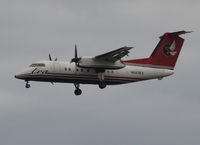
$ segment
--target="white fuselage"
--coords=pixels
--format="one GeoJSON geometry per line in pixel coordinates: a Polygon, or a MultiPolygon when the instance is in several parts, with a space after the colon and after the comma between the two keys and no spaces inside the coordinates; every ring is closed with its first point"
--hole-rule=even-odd
{"type": "MultiPolygon", "coordinates": [[[[75,63],[71,63],[66,61],[41,61],[36,63],[46,64],[43,66],[31,66],[26,69],[21,73],[15,76],[17,78],[22,79],[26,81],[35,81],[54,82],[72,83],[89,84],[97,84],[99,83],[99,79],[98,74],[95,70],[96,69],[88,68],[82,68],[75,65],[75,63]]],[[[140,66],[125,65],[125,67],[123,68],[114,70],[110,69],[104,70],[106,71],[101,74],[103,74],[103,78],[107,85],[121,84],[134,82],[152,79],[160,79],[167,76],[171,75],[175,72],[173,70],[167,69],[156,68],[140,66]]]]}

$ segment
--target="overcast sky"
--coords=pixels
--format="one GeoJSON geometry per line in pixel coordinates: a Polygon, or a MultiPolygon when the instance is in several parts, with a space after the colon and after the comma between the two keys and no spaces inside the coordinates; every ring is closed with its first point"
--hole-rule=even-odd
{"type": "Polygon", "coordinates": [[[200,12],[200,0],[150,0],[146,1],[136,0],[81,0],[0,0],[0,63],[1,69],[0,82],[0,144],[5,145],[102,145],[189,145],[200,145],[200,70],[199,64],[200,60],[199,54],[200,24],[199,14],[200,12]],[[125,46],[134,46],[130,54],[126,59],[130,59],[148,57],[155,47],[159,40],[159,36],[166,32],[180,31],[178,30],[193,30],[194,32],[190,34],[184,35],[185,42],[175,69],[175,74],[160,81],[154,80],[117,86],[108,86],[105,90],[100,90],[98,86],[88,85],[81,85],[83,94],[77,97],[73,95],[74,87],[72,84],[57,84],[53,85],[48,83],[31,82],[31,89],[25,89],[25,82],[14,78],[14,75],[20,72],[31,63],[35,61],[48,59],[48,53],[60,60],[70,60],[74,55],[74,48],[75,42],[78,46],[78,55],[96,55],[125,46]]]}

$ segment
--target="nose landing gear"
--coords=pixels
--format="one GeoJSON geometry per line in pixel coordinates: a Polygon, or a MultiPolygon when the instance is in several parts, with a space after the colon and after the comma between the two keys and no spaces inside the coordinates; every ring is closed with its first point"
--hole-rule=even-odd
{"type": "Polygon", "coordinates": [[[30,85],[28,81],[26,81],[26,85],[25,86],[26,88],[30,88],[30,85]]]}
{"type": "Polygon", "coordinates": [[[76,83],[74,84],[76,89],[75,88],[74,94],[77,96],[82,94],[82,90],[79,88],[80,86],[81,85],[76,83]]]}

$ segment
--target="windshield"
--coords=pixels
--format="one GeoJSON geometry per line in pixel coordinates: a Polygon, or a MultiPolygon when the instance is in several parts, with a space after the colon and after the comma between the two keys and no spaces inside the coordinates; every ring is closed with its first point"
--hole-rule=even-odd
{"type": "Polygon", "coordinates": [[[45,67],[45,64],[41,63],[35,63],[33,64],[32,64],[28,67],[45,67]]]}

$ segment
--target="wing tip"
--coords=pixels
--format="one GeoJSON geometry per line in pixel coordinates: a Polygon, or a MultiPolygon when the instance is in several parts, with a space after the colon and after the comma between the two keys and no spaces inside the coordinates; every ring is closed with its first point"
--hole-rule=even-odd
{"type": "Polygon", "coordinates": [[[135,47],[123,46],[125,47],[121,47],[124,48],[131,49],[135,47]]]}

